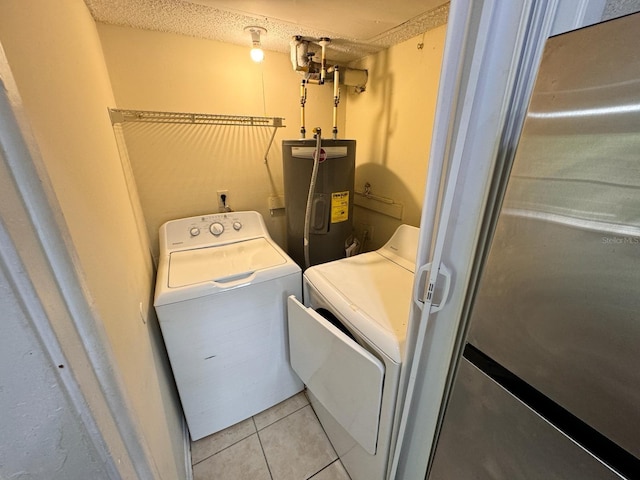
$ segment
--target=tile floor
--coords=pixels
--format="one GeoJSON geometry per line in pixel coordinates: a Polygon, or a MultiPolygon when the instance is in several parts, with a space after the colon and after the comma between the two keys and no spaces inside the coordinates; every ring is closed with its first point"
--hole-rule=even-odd
{"type": "Polygon", "coordinates": [[[302,392],[277,405],[227,429],[192,443],[192,459],[194,480],[350,480],[312,409],[305,394],[302,392]]]}

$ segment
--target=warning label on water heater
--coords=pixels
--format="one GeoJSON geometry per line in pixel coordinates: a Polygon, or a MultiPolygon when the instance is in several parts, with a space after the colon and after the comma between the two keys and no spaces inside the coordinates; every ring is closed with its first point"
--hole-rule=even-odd
{"type": "Polygon", "coordinates": [[[349,191],[345,191],[343,192],[333,192],[331,198],[331,223],[337,223],[349,220],[348,219],[349,205],[349,191]]]}

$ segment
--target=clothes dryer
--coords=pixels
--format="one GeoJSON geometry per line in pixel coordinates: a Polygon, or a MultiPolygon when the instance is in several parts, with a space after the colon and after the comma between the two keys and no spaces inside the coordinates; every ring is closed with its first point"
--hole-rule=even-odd
{"type": "Polygon", "coordinates": [[[411,302],[419,229],[408,225],[401,225],[387,244],[379,250],[311,267],[303,275],[305,305],[289,296],[288,309],[291,365],[305,384],[313,407],[352,480],[386,480],[393,438],[393,424],[411,302]]]}
{"type": "Polygon", "coordinates": [[[301,295],[301,270],[270,237],[261,215],[256,212],[231,212],[186,218],[167,222],[160,229],[160,257],[154,303],[192,441],[196,440],[237,423],[288,398],[303,389],[303,385],[289,365],[285,308],[288,295],[301,295]]]}

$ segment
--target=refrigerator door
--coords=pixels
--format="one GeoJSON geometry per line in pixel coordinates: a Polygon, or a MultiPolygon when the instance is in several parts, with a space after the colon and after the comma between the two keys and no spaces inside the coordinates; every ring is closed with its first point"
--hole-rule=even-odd
{"type": "Polygon", "coordinates": [[[640,172],[640,54],[640,15],[634,15],[550,39],[545,54],[516,157],[491,249],[476,298],[468,338],[472,345],[634,456],[640,458],[640,172]]]}
{"type": "Polygon", "coordinates": [[[622,478],[565,436],[465,359],[463,358],[440,436],[429,480],[565,480],[569,479],[592,480],[618,479],[622,478]]]}

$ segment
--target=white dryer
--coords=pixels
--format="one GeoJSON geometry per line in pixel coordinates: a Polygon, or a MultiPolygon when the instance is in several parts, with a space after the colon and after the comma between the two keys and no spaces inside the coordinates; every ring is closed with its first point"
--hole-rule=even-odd
{"type": "Polygon", "coordinates": [[[419,231],[416,227],[401,225],[385,246],[376,251],[311,267],[304,272],[304,305],[291,296],[288,301],[290,355],[293,368],[305,384],[313,407],[352,480],[385,480],[391,451],[394,415],[409,316],[419,231]]]}
{"type": "Polygon", "coordinates": [[[160,255],[154,304],[192,440],[196,440],[232,425],[278,403],[303,389],[303,385],[289,365],[285,307],[288,295],[301,295],[301,270],[270,237],[261,215],[256,212],[231,212],[186,218],[167,222],[160,229],[160,255]]]}

